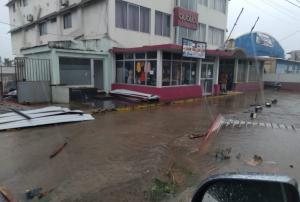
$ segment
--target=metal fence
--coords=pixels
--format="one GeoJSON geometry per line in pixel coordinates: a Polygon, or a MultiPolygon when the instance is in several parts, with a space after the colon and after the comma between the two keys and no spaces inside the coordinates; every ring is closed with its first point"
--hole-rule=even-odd
{"type": "Polygon", "coordinates": [[[12,90],[16,89],[16,83],[15,66],[11,65],[12,66],[0,66],[0,76],[1,94],[6,93],[12,90]]]}
{"type": "Polygon", "coordinates": [[[29,58],[24,57],[20,58],[15,58],[15,68],[16,80],[19,81],[51,81],[50,63],[50,59],[45,59],[29,58]]]}

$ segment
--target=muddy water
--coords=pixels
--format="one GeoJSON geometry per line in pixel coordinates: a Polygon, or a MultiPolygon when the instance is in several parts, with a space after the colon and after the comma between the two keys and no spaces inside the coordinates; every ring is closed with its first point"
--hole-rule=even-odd
{"type": "MultiPolygon", "coordinates": [[[[24,201],[24,190],[41,186],[46,189],[56,188],[50,196],[51,201],[147,201],[147,193],[151,188],[154,177],[167,180],[166,173],[172,166],[174,174],[178,186],[176,198],[171,201],[187,201],[191,196],[192,192],[200,180],[212,174],[230,171],[249,171],[270,172],[289,175],[300,180],[300,174],[296,172],[300,166],[300,159],[297,154],[300,149],[299,142],[300,134],[294,131],[262,128],[224,128],[215,136],[204,143],[200,139],[190,140],[187,135],[194,132],[201,133],[207,129],[216,115],[222,113],[226,118],[243,119],[249,119],[249,105],[255,102],[255,94],[228,97],[220,99],[209,99],[194,104],[166,106],[155,110],[124,113],[110,113],[103,115],[97,115],[95,121],[75,124],[62,125],[6,132],[0,134],[0,182],[11,190],[18,199],[24,201]],[[230,160],[223,161],[215,159],[215,150],[230,147],[232,151],[230,160]],[[69,143],[63,152],[52,160],[48,159],[49,154],[59,145],[66,141],[69,143]],[[251,167],[246,162],[255,154],[262,156],[264,161],[261,166],[251,167]],[[234,157],[240,153],[240,160],[234,157]]],[[[258,117],[259,121],[280,123],[299,124],[300,108],[300,95],[288,93],[266,92],[266,98],[277,98],[279,102],[276,106],[264,110],[258,117]]]]}
{"type": "MultiPolygon", "coordinates": [[[[248,172],[271,173],[282,175],[287,175],[300,181],[300,174],[299,170],[300,164],[300,159],[298,154],[300,150],[300,130],[277,129],[262,127],[243,127],[239,128],[228,127],[222,129],[219,133],[207,142],[202,143],[198,153],[194,153],[188,157],[192,160],[195,167],[201,174],[197,176],[200,181],[210,175],[228,172],[248,172]],[[217,150],[231,148],[230,160],[222,160],[214,158],[217,150]],[[254,155],[260,155],[263,159],[263,163],[257,166],[249,165],[248,162],[252,159],[254,155]],[[194,160],[198,158],[198,163],[194,160]]],[[[283,92],[266,91],[265,95],[266,99],[278,98],[278,104],[272,106],[272,108],[264,108],[263,112],[258,114],[257,122],[293,124],[294,126],[299,127],[300,119],[300,95],[283,92]]],[[[228,111],[223,112],[223,116],[228,119],[247,120],[251,121],[249,114],[252,109],[247,106],[253,102],[256,95],[249,95],[236,98],[234,102],[229,104],[228,111]],[[237,107],[234,113],[230,112],[233,105],[237,107]],[[245,108],[239,108],[242,104],[245,108]]],[[[194,188],[188,188],[171,201],[188,201],[192,195],[194,188]]]]}

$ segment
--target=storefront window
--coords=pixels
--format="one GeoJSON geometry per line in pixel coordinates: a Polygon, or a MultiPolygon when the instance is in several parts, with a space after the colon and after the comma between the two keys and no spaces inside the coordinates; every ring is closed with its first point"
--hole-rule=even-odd
{"type": "Polygon", "coordinates": [[[118,54],[117,53],[116,58],[120,58],[120,60],[116,60],[116,82],[119,83],[131,84],[142,85],[156,86],[157,64],[157,56],[156,52],[150,52],[148,53],[138,53],[124,54],[124,56],[120,56],[123,54],[118,54]],[[123,63],[125,65],[122,67],[123,63]]]}
{"type": "Polygon", "coordinates": [[[255,82],[259,81],[259,67],[255,65],[257,64],[254,62],[249,62],[249,82],[255,82]]]}
{"type": "Polygon", "coordinates": [[[196,84],[197,69],[196,66],[197,68],[197,64],[196,63],[192,63],[191,66],[191,83],[189,84],[196,84]]]}
{"type": "Polygon", "coordinates": [[[125,83],[128,84],[134,84],[134,62],[132,61],[125,61],[125,83]]]}
{"type": "Polygon", "coordinates": [[[140,84],[145,85],[146,79],[145,68],[146,70],[145,65],[145,61],[137,61],[135,64],[135,84],[140,84]]]}
{"type": "Polygon", "coordinates": [[[116,79],[117,83],[125,83],[124,70],[123,61],[119,61],[117,62],[116,63],[116,79]]]}
{"type": "Polygon", "coordinates": [[[181,62],[175,61],[173,61],[172,64],[173,64],[172,67],[172,85],[178,86],[176,85],[181,85],[181,62]]]}
{"type": "Polygon", "coordinates": [[[156,86],[156,82],[157,68],[157,62],[155,61],[150,61],[146,62],[146,71],[145,71],[147,76],[146,85],[152,86],[156,86]]]}
{"type": "Polygon", "coordinates": [[[196,84],[196,78],[197,72],[196,74],[197,65],[196,60],[192,60],[189,58],[184,58],[179,54],[175,54],[164,52],[163,55],[162,79],[162,85],[164,86],[168,86],[173,85],[171,86],[184,85],[192,85],[196,84]]]}
{"type": "Polygon", "coordinates": [[[171,61],[163,61],[162,74],[162,85],[165,86],[170,86],[171,84],[171,61]]]}
{"type": "Polygon", "coordinates": [[[184,62],[182,64],[182,72],[183,76],[181,77],[183,77],[182,84],[187,85],[191,83],[191,70],[190,63],[184,62]]]}
{"type": "Polygon", "coordinates": [[[245,61],[239,61],[238,66],[237,81],[238,82],[246,82],[247,68],[247,62],[245,61]]]}

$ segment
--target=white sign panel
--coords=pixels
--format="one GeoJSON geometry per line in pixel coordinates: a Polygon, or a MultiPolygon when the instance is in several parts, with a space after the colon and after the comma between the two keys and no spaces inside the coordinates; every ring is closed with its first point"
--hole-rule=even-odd
{"type": "Polygon", "coordinates": [[[261,33],[257,33],[256,39],[256,43],[259,45],[261,45],[269,47],[273,47],[274,45],[273,46],[273,41],[271,37],[268,35],[261,33]]]}
{"type": "Polygon", "coordinates": [[[187,39],[182,39],[183,53],[183,57],[188,57],[192,58],[205,59],[206,54],[206,50],[207,44],[204,42],[200,42],[187,39]]]}

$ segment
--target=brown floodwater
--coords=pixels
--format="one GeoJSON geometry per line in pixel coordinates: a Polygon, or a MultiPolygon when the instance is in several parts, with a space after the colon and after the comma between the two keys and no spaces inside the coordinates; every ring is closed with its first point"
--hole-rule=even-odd
{"type": "MultiPolygon", "coordinates": [[[[250,171],[266,173],[274,173],[288,175],[300,181],[300,175],[297,171],[300,166],[300,158],[298,154],[300,150],[300,132],[294,130],[259,127],[224,128],[218,133],[205,142],[200,139],[191,140],[187,137],[192,133],[204,133],[209,127],[217,115],[221,113],[225,118],[250,120],[250,105],[260,101],[261,93],[251,93],[244,95],[238,95],[215,99],[205,99],[198,103],[179,105],[172,105],[150,110],[121,113],[114,112],[95,116],[96,120],[82,123],[49,126],[4,132],[0,132],[0,179],[1,185],[9,188],[20,201],[24,201],[24,190],[41,187],[45,190],[55,188],[49,196],[49,201],[149,201],[148,193],[153,185],[153,179],[169,180],[166,174],[171,168],[177,184],[176,195],[170,201],[188,201],[197,184],[203,179],[212,174],[235,171],[246,172],[250,171]],[[231,148],[231,158],[227,160],[215,159],[216,150],[231,148]],[[64,142],[68,142],[67,146],[55,159],[48,159],[51,152],[64,142]],[[263,157],[263,164],[254,167],[246,164],[255,154],[263,157]]],[[[300,123],[300,95],[287,92],[266,91],[264,98],[269,99],[278,98],[278,103],[270,108],[264,108],[263,112],[258,115],[257,121],[263,122],[292,124],[298,127],[300,123]]]]}

